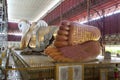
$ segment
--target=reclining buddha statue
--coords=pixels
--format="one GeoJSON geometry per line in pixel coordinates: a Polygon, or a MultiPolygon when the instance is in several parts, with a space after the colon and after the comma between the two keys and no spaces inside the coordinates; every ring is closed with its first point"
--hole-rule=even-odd
{"type": "Polygon", "coordinates": [[[33,22],[30,26],[30,23],[26,20],[21,20],[18,25],[19,30],[23,33],[22,34],[20,48],[21,50],[22,48],[23,52],[25,52],[30,51],[28,52],[34,51],[38,52],[43,51],[51,42],[49,41],[53,40],[53,34],[56,29],[56,28],[57,27],[53,26],[48,27],[48,25],[44,20],[40,20],[37,22],[33,22]]]}
{"type": "Polygon", "coordinates": [[[96,27],[82,24],[80,24],[77,22],[64,21],[60,24],[59,31],[58,29],[57,34],[53,43],[54,44],[52,44],[46,48],[44,52],[54,60],[54,61],[59,62],[84,62],[94,60],[100,53],[101,47],[99,41],[99,40],[101,36],[100,30],[96,27]]]}

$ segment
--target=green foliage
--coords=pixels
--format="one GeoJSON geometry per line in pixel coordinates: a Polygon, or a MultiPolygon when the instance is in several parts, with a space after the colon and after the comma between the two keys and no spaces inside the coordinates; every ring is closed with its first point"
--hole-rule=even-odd
{"type": "Polygon", "coordinates": [[[120,50],[115,51],[120,54],[120,50]]]}
{"type": "Polygon", "coordinates": [[[106,46],[105,51],[108,51],[112,53],[113,54],[120,54],[120,48],[111,47],[107,47],[106,46]]]}

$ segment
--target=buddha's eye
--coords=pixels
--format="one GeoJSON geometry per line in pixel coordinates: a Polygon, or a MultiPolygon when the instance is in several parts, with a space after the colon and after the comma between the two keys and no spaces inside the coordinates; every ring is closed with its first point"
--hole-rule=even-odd
{"type": "Polygon", "coordinates": [[[22,27],[21,23],[19,26],[22,27]]]}

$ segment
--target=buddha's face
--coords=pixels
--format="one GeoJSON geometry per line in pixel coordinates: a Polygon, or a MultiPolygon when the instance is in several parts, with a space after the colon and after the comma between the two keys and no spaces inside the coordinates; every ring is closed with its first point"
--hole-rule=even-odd
{"type": "Polygon", "coordinates": [[[20,21],[18,24],[18,26],[19,30],[23,33],[27,30],[29,29],[30,25],[30,24],[24,21],[20,21]]]}

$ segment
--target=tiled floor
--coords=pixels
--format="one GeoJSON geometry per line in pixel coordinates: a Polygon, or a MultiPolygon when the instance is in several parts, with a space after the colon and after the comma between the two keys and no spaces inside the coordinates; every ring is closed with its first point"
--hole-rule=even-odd
{"type": "MultiPolygon", "coordinates": [[[[22,80],[22,79],[18,70],[9,70],[7,74],[7,80],[22,80]]],[[[9,58],[9,66],[13,67],[11,68],[16,68],[14,61],[11,55],[9,58]]]]}
{"type": "Polygon", "coordinates": [[[20,75],[18,71],[14,70],[10,71],[8,71],[8,75],[7,80],[22,80],[20,75]]]}

